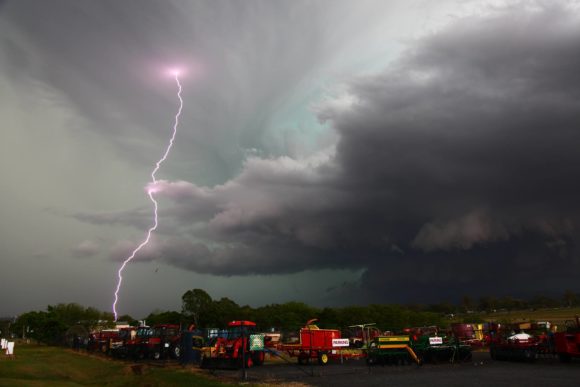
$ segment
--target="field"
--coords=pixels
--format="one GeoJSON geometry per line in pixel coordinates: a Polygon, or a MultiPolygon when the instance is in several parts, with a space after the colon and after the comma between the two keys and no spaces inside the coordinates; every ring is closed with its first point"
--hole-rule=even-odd
{"type": "Polygon", "coordinates": [[[228,385],[201,375],[198,368],[182,368],[176,365],[164,368],[143,365],[142,374],[135,373],[132,369],[133,364],[121,361],[117,361],[102,357],[61,348],[17,343],[15,350],[16,358],[8,359],[4,354],[0,354],[0,386],[8,386],[12,387],[21,386],[111,386],[115,387],[128,386],[158,387],[181,386],[220,387],[228,385]]]}
{"type": "Polygon", "coordinates": [[[562,327],[566,320],[573,320],[575,315],[580,315],[580,308],[576,307],[577,308],[551,308],[532,310],[504,311],[499,311],[491,313],[464,314],[455,318],[456,322],[464,321],[469,322],[470,316],[479,318],[484,321],[507,322],[547,321],[549,321],[562,327]]]}

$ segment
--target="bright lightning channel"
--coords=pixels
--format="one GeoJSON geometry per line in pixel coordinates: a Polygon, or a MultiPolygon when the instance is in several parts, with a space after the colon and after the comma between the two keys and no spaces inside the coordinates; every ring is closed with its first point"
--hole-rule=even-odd
{"type": "Polygon", "coordinates": [[[132,260],[141,249],[149,243],[152,233],[158,228],[158,202],[154,199],[155,187],[157,181],[155,176],[161,165],[166,159],[173,145],[176,135],[180,117],[183,106],[183,100],[181,96],[182,88],[179,78],[180,71],[176,69],[170,71],[177,84],[178,90],[177,95],[180,104],[174,120],[173,131],[168,145],[162,157],[157,161],[156,165],[151,174],[152,183],[147,190],[147,193],[154,207],[154,221],[152,226],[148,230],[146,238],[132,251],[131,255],[124,260],[118,271],[118,281],[114,295],[114,302],[112,306],[115,319],[117,321],[118,314],[116,308],[118,300],[118,294],[122,284],[123,278],[122,273],[127,264],[132,260]]]}

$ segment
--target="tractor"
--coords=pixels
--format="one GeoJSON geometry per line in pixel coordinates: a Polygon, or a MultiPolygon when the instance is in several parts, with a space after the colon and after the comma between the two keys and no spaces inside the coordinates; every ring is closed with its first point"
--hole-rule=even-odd
{"type": "Polygon", "coordinates": [[[175,324],[159,324],[149,329],[147,335],[139,342],[139,352],[142,357],[148,357],[153,360],[165,359],[169,357],[175,359],[179,359],[181,352],[180,344],[181,338],[180,326],[175,324]]]}
{"type": "Polygon", "coordinates": [[[256,337],[256,323],[249,321],[233,321],[228,324],[227,337],[219,336],[212,339],[209,347],[205,347],[202,352],[201,363],[201,368],[222,368],[231,369],[248,368],[262,365],[264,361],[264,351],[257,349],[252,351],[250,339],[256,337]]]}

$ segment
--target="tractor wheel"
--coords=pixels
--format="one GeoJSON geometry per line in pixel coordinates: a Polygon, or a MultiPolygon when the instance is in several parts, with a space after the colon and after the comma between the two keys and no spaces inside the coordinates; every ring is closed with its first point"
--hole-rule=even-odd
{"type": "Polygon", "coordinates": [[[151,352],[150,357],[153,360],[160,360],[161,358],[161,354],[160,350],[156,349],[151,352]]]}
{"type": "Polygon", "coordinates": [[[170,348],[170,353],[171,357],[175,359],[179,359],[181,354],[181,349],[179,345],[176,345],[170,348]]]}
{"type": "Polygon", "coordinates": [[[260,351],[256,351],[258,352],[255,352],[253,356],[252,355],[254,365],[259,366],[263,365],[265,357],[264,352],[260,351]]]}
{"type": "Polygon", "coordinates": [[[329,358],[327,353],[326,352],[322,352],[318,354],[318,364],[321,365],[326,365],[328,362],[329,358]]]}
{"type": "Polygon", "coordinates": [[[300,353],[298,356],[298,364],[301,365],[307,365],[309,362],[309,356],[304,353],[300,353]]]}
{"type": "Polygon", "coordinates": [[[373,356],[369,356],[366,358],[366,362],[368,366],[376,364],[376,358],[373,356]]]}

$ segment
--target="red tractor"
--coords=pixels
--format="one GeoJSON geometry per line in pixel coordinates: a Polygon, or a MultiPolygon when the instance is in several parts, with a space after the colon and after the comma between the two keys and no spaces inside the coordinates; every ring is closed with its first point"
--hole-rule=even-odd
{"type": "Polygon", "coordinates": [[[233,321],[228,324],[227,334],[225,337],[221,336],[216,337],[210,342],[210,346],[205,348],[202,354],[201,365],[202,368],[248,368],[262,365],[264,361],[264,352],[261,350],[251,350],[250,341],[250,336],[256,332],[256,323],[249,321],[233,321]]]}
{"type": "Polygon", "coordinates": [[[135,346],[137,339],[137,327],[128,327],[126,328],[120,328],[117,338],[111,341],[111,345],[110,352],[112,356],[121,358],[125,358],[131,355],[135,346]]]}
{"type": "Polygon", "coordinates": [[[91,333],[89,339],[87,346],[87,350],[92,351],[98,351],[107,354],[109,353],[111,346],[111,342],[118,338],[118,330],[114,329],[107,329],[91,333]]]}
{"type": "Polygon", "coordinates": [[[139,353],[141,358],[147,357],[154,360],[165,359],[169,357],[177,360],[181,354],[181,349],[180,345],[181,339],[181,333],[180,326],[175,324],[158,324],[148,330],[147,334],[142,338],[138,344],[139,348],[139,353]]]}
{"type": "Polygon", "coordinates": [[[554,335],[556,351],[561,362],[570,362],[573,357],[580,357],[580,320],[577,315],[575,319],[575,324],[571,321],[567,321],[566,324],[567,328],[565,332],[556,332],[554,335]]]}

